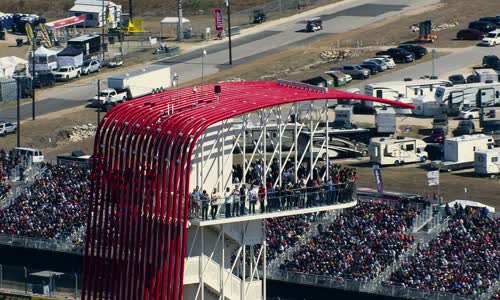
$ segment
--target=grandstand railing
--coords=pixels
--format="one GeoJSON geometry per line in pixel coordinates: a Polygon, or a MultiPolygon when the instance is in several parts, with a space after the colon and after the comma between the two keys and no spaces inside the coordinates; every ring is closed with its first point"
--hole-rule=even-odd
{"type": "Polygon", "coordinates": [[[486,293],[478,297],[472,297],[469,295],[461,295],[443,292],[427,290],[422,290],[376,282],[371,280],[363,280],[341,279],[329,276],[308,274],[275,269],[269,270],[267,275],[269,279],[289,282],[320,287],[339,289],[351,291],[368,293],[386,296],[411,299],[442,300],[454,300],[487,299],[492,296],[486,293]]]}
{"type": "Polygon", "coordinates": [[[41,250],[45,250],[62,252],[83,255],[84,246],[83,242],[81,245],[77,245],[69,241],[64,241],[52,240],[40,239],[20,236],[10,235],[6,235],[0,234],[0,244],[15,247],[19,247],[32,248],[41,250]]]}

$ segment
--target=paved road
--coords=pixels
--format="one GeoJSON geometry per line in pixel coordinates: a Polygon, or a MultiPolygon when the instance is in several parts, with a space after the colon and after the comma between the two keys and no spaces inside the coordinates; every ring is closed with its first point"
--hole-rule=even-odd
{"type": "MultiPolygon", "coordinates": [[[[289,18],[284,22],[269,29],[257,33],[235,38],[233,45],[233,64],[238,65],[266,55],[278,52],[284,47],[296,44],[306,43],[326,36],[348,31],[365,26],[406,11],[433,4],[439,0],[346,0],[333,8],[325,9],[319,14],[323,18],[325,30],[314,33],[303,32],[305,27],[304,19],[319,15],[313,12],[289,18]]],[[[37,101],[37,115],[41,115],[80,105],[90,98],[95,92],[95,85],[90,84],[85,86],[75,85],[63,86],[46,92],[44,97],[37,101]]],[[[170,65],[173,71],[178,74],[181,83],[201,77],[201,49],[172,58],[164,60],[160,63],[170,65]]],[[[204,60],[204,74],[213,74],[228,66],[228,59],[227,42],[206,47],[207,55],[204,60]]],[[[0,110],[0,119],[14,119],[16,114],[15,108],[0,110]]],[[[21,112],[22,119],[28,119],[31,115],[30,105],[23,105],[21,112]]]]}

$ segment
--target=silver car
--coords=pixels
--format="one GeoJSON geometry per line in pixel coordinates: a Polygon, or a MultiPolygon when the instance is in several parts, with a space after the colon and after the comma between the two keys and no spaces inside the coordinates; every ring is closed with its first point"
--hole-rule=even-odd
{"type": "Polygon", "coordinates": [[[82,74],[85,75],[96,72],[100,72],[101,70],[101,65],[99,61],[95,60],[90,60],[92,61],[85,62],[82,67],[82,74]]]}
{"type": "Polygon", "coordinates": [[[368,69],[363,68],[359,65],[353,64],[350,64],[339,67],[334,67],[330,70],[335,71],[340,71],[351,76],[356,79],[366,79],[370,77],[370,70],[368,69]]]}
{"type": "Polygon", "coordinates": [[[17,129],[17,125],[3,121],[0,121],[0,136],[5,136],[10,133],[15,133],[17,129]]]}
{"type": "Polygon", "coordinates": [[[380,71],[384,71],[388,69],[388,66],[386,62],[381,60],[375,59],[367,59],[362,62],[367,63],[374,63],[378,66],[378,70],[380,71]]]}

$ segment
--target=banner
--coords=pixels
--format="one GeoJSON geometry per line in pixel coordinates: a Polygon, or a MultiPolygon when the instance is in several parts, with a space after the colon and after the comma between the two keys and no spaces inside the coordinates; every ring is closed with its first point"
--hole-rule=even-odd
{"type": "Polygon", "coordinates": [[[32,27],[29,23],[25,23],[25,28],[26,34],[28,38],[31,42],[34,42],[34,35],[32,27]]]}
{"type": "Polygon", "coordinates": [[[427,172],[428,184],[430,186],[439,185],[439,171],[437,170],[435,171],[431,171],[427,172]]]}
{"type": "Polygon", "coordinates": [[[52,46],[47,30],[44,24],[42,23],[39,24],[41,34],[43,39],[45,43],[44,47],[45,46],[47,48],[51,48],[52,46]]]}
{"type": "Polygon", "coordinates": [[[381,174],[381,170],[379,165],[375,164],[374,163],[373,167],[375,179],[377,187],[377,191],[380,193],[384,192],[383,191],[383,184],[381,174]]]}
{"type": "Polygon", "coordinates": [[[215,22],[215,30],[218,31],[222,31],[223,29],[223,16],[222,9],[218,8],[214,8],[216,9],[213,9],[213,13],[215,22]]]}

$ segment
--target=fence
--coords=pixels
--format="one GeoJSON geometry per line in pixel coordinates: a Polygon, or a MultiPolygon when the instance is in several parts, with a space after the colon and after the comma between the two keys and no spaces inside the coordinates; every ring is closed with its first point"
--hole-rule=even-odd
{"type": "Polygon", "coordinates": [[[4,235],[0,234],[0,244],[16,247],[21,247],[32,248],[36,249],[71,253],[76,254],[83,255],[84,246],[83,244],[77,245],[70,241],[47,240],[20,236],[8,235],[4,235]]]}

